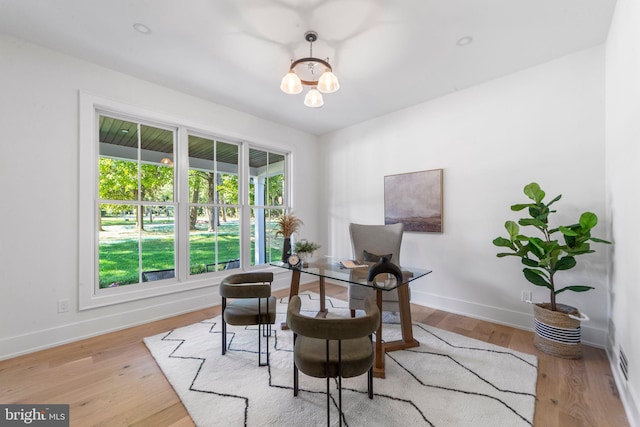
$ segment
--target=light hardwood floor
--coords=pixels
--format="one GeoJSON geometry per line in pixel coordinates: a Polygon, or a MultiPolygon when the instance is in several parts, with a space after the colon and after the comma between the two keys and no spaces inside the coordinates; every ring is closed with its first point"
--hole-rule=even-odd
{"type": "MultiPolygon", "coordinates": [[[[70,405],[71,426],[189,426],[194,425],[184,407],[143,343],[143,338],[219,315],[220,306],[210,308],[34,353],[0,362],[0,402],[4,404],[12,403],[45,404],[65,403],[70,405]]],[[[577,360],[566,360],[551,357],[536,350],[533,344],[533,333],[411,304],[413,320],[470,337],[538,356],[539,368],[534,426],[542,427],[629,426],[604,350],[584,346],[584,358],[577,360]]],[[[346,288],[327,284],[327,295],[346,300],[346,288]]],[[[310,284],[300,288],[315,290],[317,285],[310,284]]],[[[278,291],[275,295],[286,296],[288,291],[278,291]]]]}

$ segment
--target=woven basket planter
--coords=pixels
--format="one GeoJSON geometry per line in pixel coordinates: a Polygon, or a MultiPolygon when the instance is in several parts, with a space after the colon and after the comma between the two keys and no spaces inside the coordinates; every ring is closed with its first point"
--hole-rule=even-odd
{"type": "Polygon", "coordinates": [[[578,359],[582,357],[581,338],[581,321],[589,319],[585,315],[580,313],[576,308],[561,304],[557,304],[558,311],[551,311],[549,303],[534,304],[535,331],[534,340],[535,347],[548,354],[558,357],[570,359],[578,359]]]}

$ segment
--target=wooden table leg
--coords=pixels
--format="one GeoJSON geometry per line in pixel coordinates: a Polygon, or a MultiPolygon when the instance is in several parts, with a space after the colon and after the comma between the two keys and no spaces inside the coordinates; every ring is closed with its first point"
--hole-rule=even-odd
{"type": "Polygon", "coordinates": [[[319,283],[320,301],[319,300],[320,308],[319,310],[316,314],[316,318],[324,318],[327,316],[328,310],[327,311],[326,306],[325,295],[326,297],[325,288],[325,277],[320,275],[319,279],[319,283]]]}
{"type": "Polygon", "coordinates": [[[406,283],[401,285],[397,288],[399,303],[402,340],[399,340],[385,343],[383,347],[385,351],[392,351],[410,348],[419,346],[419,342],[413,337],[412,328],[412,323],[409,296],[409,285],[406,283]]]}
{"type": "MultiPolygon", "coordinates": [[[[319,279],[320,287],[320,309],[316,316],[317,317],[326,317],[328,311],[326,308],[326,304],[325,279],[322,275],[319,279]]],[[[294,295],[298,295],[299,290],[301,271],[297,269],[292,269],[291,283],[290,286],[289,301],[294,295]]],[[[288,328],[286,321],[281,323],[281,330],[287,330],[288,328]]]]}
{"type": "Polygon", "coordinates": [[[384,353],[385,351],[382,345],[382,291],[377,289],[376,294],[376,302],[379,309],[380,314],[380,318],[378,327],[376,331],[375,356],[374,362],[373,373],[374,377],[379,378],[385,378],[385,358],[384,353]]]}
{"type": "Polygon", "coordinates": [[[414,341],[412,330],[412,324],[409,294],[409,285],[405,283],[405,284],[400,285],[397,289],[399,299],[400,317],[401,322],[402,338],[405,343],[410,343],[414,341]]]}
{"type": "MultiPolygon", "coordinates": [[[[292,273],[290,286],[289,301],[294,295],[298,295],[300,282],[300,278],[301,274],[300,270],[292,269],[292,273]]],[[[286,321],[281,323],[281,330],[287,330],[288,328],[286,321]]]]}
{"type": "Polygon", "coordinates": [[[291,269],[292,272],[290,288],[289,299],[291,299],[294,295],[298,295],[299,291],[300,278],[301,274],[300,270],[296,269],[291,269]]]}
{"type": "Polygon", "coordinates": [[[317,317],[326,317],[327,309],[326,310],[325,293],[325,278],[324,276],[320,276],[319,281],[320,303],[320,310],[317,317]]]}

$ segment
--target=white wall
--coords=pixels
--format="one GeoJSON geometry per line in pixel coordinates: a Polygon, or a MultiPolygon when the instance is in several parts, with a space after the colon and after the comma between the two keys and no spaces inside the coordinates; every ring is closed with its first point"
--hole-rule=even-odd
{"type": "Polygon", "coordinates": [[[639,268],[640,250],[634,239],[640,235],[638,184],[640,180],[640,171],[638,160],[640,156],[640,54],[640,4],[634,0],[618,0],[607,43],[606,68],[606,128],[607,148],[606,152],[608,207],[613,225],[612,238],[615,242],[611,275],[611,326],[609,348],[612,365],[630,419],[635,421],[632,425],[640,426],[640,341],[637,327],[640,323],[640,272],[639,268]],[[619,370],[618,360],[621,347],[629,361],[629,381],[625,381],[619,370]]]}
{"type": "MultiPolygon", "coordinates": [[[[536,180],[551,197],[562,193],[563,199],[557,204],[559,222],[577,221],[580,211],[591,210],[601,218],[594,235],[604,237],[608,232],[605,204],[604,125],[604,46],[599,46],[429,102],[323,136],[320,140],[326,170],[323,193],[329,254],[346,257],[351,255],[348,222],[383,224],[383,176],[439,168],[444,168],[444,233],[405,233],[401,256],[403,265],[433,268],[433,274],[412,284],[412,302],[528,329],[533,328],[532,307],[520,301],[522,290],[533,290],[535,300],[548,300],[546,289],[533,286],[523,278],[521,264],[514,258],[498,259],[491,240],[504,233],[504,220],[521,218],[509,209],[510,204],[527,202],[521,188],[536,180]]],[[[584,294],[568,293],[559,295],[559,301],[580,307],[593,321],[583,323],[583,341],[603,348],[606,340],[607,312],[606,248],[601,246],[597,253],[584,256],[573,271],[557,275],[562,282],[583,283],[595,286],[596,290],[584,294]]]]}
{"type": "MultiPolygon", "coordinates": [[[[297,213],[305,222],[305,236],[317,241],[317,205],[315,182],[305,177],[317,174],[316,137],[149,83],[108,69],[0,34],[0,148],[0,179],[2,191],[0,254],[0,359],[41,348],[219,303],[217,286],[137,301],[120,305],[78,312],[78,113],[78,91],[197,123],[224,136],[237,137],[257,143],[275,144],[292,150],[295,156],[294,181],[294,197],[297,213]],[[58,299],[70,299],[70,313],[57,314],[58,299]]],[[[284,278],[280,283],[285,287],[288,283],[284,278]]]]}

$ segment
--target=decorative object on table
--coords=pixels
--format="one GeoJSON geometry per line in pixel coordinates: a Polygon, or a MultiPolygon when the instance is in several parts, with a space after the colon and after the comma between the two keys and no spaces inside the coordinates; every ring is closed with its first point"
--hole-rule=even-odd
{"type": "Polygon", "coordinates": [[[288,258],[287,262],[290,268],[298,268],[302,265],[302,261],[299,256],[295,253],[292,253],[288,258]]]}
{"type": "Polygon", "coordinates": [[[403,275],[402,272],[398,266],[390,262],[389,258],[385,256],[380,257],[379,261],[369,268],[367,280],[369,282],[373,282],[377,275],[385,273],[393,275],[396,279],[397,283],[401,283],[403,279],[403,275]]]}
{"type": "Polygon", "coordinates": [[[582,354],[580,342],[580,322],[589,319],[576,308],[556,303],[556,296],[564,291],[585,292],[595,288],[584,285],[569,285],[556,290],[555,275],[558,271],[566,271],[576,266],[576,256],[595,252],[588,242],[610,244],[610,242],[591,236],[591,230],[597,225],[598,219],[594,213],[585,212],[580,215],[578,223],[550,228],[549,217],[556,210],[550,210],[550,206],[561,199],[560,194],[548,203],[544,203],[545,193],[536,182],[532,182],[524,187],[524,193],[533,203],[511,205],[512,212],[527,209],[529,216],[516,222],[510,220],[505,222],[508,238],[498,237],[492,241],[495,246],[508,248],[511,252],[497,253],[498,257],[514,256],[519,258],[525,267],[523,271],[525,278],[536,286],[546,287],[550,293],[550,302],[534,304],[535,329],[534,343],[537,348],[546,353],[565,358],[580,358],[582,354]],[[521,234],[519,225],[525,227],[532,227],[539,231],[539,235],[529,236],[521,234]],[[562,236],[562,241],[555,239],[554,235],[562,236]]]}
{"type": "MultiPolygon", "coordinates": [[[[351,426],[388,426],[395,425],[416,426],[529,427],[533,425],[536,400],[537,360],[536,356],[476,340],[421,323],[414,323],[414,331],[421,345],[415,348],[387,353],[387,379],[374,378],[374,387],[377,391],[373,401],[368,398],[366,375],[343,379],[344,417],[343,422],[351,426]]],[[[202,426],[258,425],[309,426],[326,425],[326,381],[308,376],[300,380],[299,398],[292,398],[293,334],[290,330],[273,329],[277,339],[270,340],[270,368],[266,369],[255,364],[257,346],[255,329],[229,326],[228,335],[233,336],[225,356],[221,355],[219,337],[221,325],[219,316],[143,339],[146,345],[189,413],[195,425],[202,426]]],[[[319,308],[319,294],[301,291],[302,313],[313,317],[319,308]]],[[[348,317],[348,307],[345,301],[329,297],[326,303],[332,308],[327,317],[348,317]]],[[[397,340],[401,335],[401,325],[385,323],[382,335],[384,341],[397,340]]],[[[284,298],[277,300],[277,325],[284,321],[289,300],[284,298]]],[[[331,390],[333,411],[337,412],[338,398],[335,383],[331,390]]]]}
{"type": "Polygon", "coordinates": [[[299,229],[304,223],[292,212],[288,213],[285,213],[276,220],[276,237],[282,235],[284,239],[283,244],[283,248],[281,260],[286,263],[291,252],[291,235],[299,230],[299,229]]]}
{"type": "Polygon", "coordinates": [[[405,231],[426,232],[442,232],[443,212],[443,169],[431,170],[386,176],[384,178],[384,204],[385,224],[403,223],[405,231]]]}
{"type": "Polygon", "coordinates": [[[306,239],[302,239],[295,242],[293,252],[299,256],[303,263],[309,262],[307,261],[312,258],[314,252],[321,247],[318,243],[311,242],[306,239]]]}

